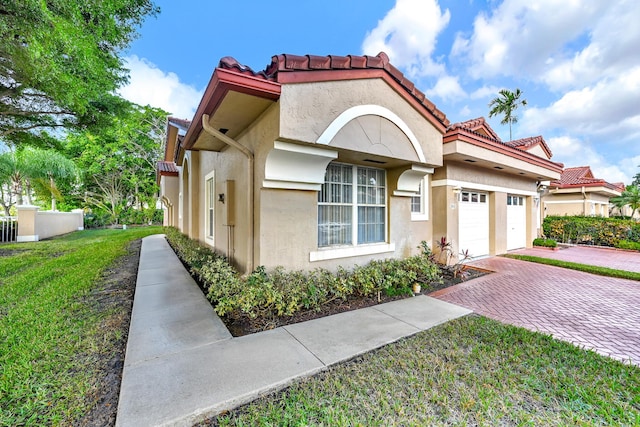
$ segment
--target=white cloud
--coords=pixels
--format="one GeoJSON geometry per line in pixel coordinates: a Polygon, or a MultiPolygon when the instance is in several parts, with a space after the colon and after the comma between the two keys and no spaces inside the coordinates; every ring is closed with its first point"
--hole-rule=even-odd
{"type": "Polygon", "coordinates": [[[577,134],[586,134],[601,138],[603,143],[612,143],[631,140],[640,136],[640,76],[640,65],[622,73],[614,78],[603,80],[592,86],[570,91],[564,94],[561,98],[544,108],[530,108],[525,110],[522,123],[527,130],[549,130],[562,128],[577,134]]]}
{"type": "Polygon", "coordinates": [[[591,83],[606,77],[610,77],[638,64],[637,47],[640,42],[640,27],[636,24],[640,14],[640,2],[629,1],[607,3],[607,9],[593,19],[592,29],[589,33],[589,44],[583,48],[570,55],[557,54],[548,60],[549,68],[543,73],[542,78],[545,83],[553,89],[569,88],[591,83]]]}
{"type": "Polygon", "coordinates": [[[470,99],[480,99],[492,97],[495,97],[502,88],[495,86],[492,85],[488,86],[483,86],[477,89],[470,94],[470,99]]]}
{"type": "Polygon", "coordinates": [[[470,116],[472,111],[471,110],[468,106],[469,105],[465,105],[459,112],[458,114],[462,117],[468,117],[470,116]]]}
{"type": "Polygon", "coordinates": [[[378,24],[376,28],[367,33],[362,48],[364,54],[375,55],[382,51],[386,52],[394,65],[407,71],[408,75],[412,77],[427,76],[441,76],[445,70],[443,63],[435,61],[431,58],[437,42],[437,37],[447,26],[450,20],[450,13],[448,9],[442,12],[437,0],[397,0],[396,4],[378,24]]]}
{"type": "Polygon", "coordinates": [[[130,101],[142,105],[149,105],[163,109],[176,117],[189,119],[193,117],[203,92],[191,86],[181,82],[179,78],[175,73],[162,71],[154,64],[141,57],[133,56],[125,57],[125,66],[130,69],[130,80],[129,84],[119,89],[119,95],[130,101]]]}
{"type": "Polygon", "coordinates": [[[458,81],[458,77],[444,76],[438,79],[434,87],[426,91],[426,95],[429,97],[438,97],[445,100],[454,101],[457,99],[467,96],[465,92],[460,85],[458,81]]]}
{"type": "Polygon", "coordinates": [[[472,35],[461,33],[457,34],[451,53],[467,64],[469,74],[475,78],[484,78],[503,75],[536,79],[549,69],[549,65],[555,60],[561,59],[567,44],[576,41],[579,37],[587,35],[592,28],[593,22],[610,7],[610,2],[605,0],[595,1],[565,1],[560,7],[556,0],[541,0],[533,2],[529,0],[506,0],[488,13],[481,13],[475,18],[472,35]]]}
{"type": "Polygon", "coordinates": [[[583,140],[574,137],[564,136],[553,137],[546,140],[553,154],[552,160],[558,162],[564,163],[565,167],[590,166],[595,177],[603,179],[610,183],[621,182],[629,184],[635,174],[634,169],[631,164],[640,162],[640,156],[620,164],[613,164],[592,146],[583,140]]]}

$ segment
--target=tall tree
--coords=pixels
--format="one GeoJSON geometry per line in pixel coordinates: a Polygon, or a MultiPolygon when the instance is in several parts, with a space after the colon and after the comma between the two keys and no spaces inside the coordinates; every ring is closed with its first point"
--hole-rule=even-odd
{"type": "Polygon", "coordinates": [[[51,136],[51,129],[78,126],[94,119],[102,106],[102,98],[127,81],[128,73],[119,54],[137,37],[137,30],[147,16],[158,14],[159,9],[149,0],[11,0],[0,2],[0,140],[13,145],[25,143],[51,146],[55,141],[51,136]]]}
{"type": "Polygon", "coordinates": [[[154,205],[157,193],[156,176],[156,162],[161,159],[167,113],[160,109],[139,106],[129,102],[124,114],[111,116],[111,120],[100,127],[72,133],[66,138],[65,145],[66,152],[84,172],[84,186],[81,191],[86,195],[86,202],[98,209],[109,213],[116,221],[121,212],[129,208],[142,209],[147,203],[154,205]]]}
{"type": "Polygon", "coordinates": [[[521,106],[526,106],[528,102],[524,99],[520,99],[522,95],[522,92],[519,88],[512,92],[506,89],[499,90],[499,96],[493,99],[489,104],[490,109],[489,117],[502,116],[501,124],[508,124],[510,132],[510,140],[512,140],[512,124],[517,123],[518,119],[514,112],[521,106]]]}

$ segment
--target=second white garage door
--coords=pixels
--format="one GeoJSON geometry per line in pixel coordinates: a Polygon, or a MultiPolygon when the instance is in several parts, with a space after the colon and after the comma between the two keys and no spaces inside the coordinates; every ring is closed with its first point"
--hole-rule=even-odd
{"type": "Polygon", "coordinates": [[[475,257],[484,256],[489,254],[489,218],[488,195],[484,193],[469,191],[461,191],[459,198],[459,244],[458,246],[460,251],[468,250],[471,257],[475,257]]]}
{"type": "Polygon", "coordinates": [[[524,198],[523,196],[511,195],[507,195],[507,250],[522,248],[526,246],[526,208],[524,198]]]}

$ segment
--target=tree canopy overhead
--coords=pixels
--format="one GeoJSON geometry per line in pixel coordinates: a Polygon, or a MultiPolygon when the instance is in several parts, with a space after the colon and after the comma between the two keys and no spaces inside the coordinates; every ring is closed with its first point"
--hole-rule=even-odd
{"type": "Polygon", "coordinates": [[[0,3],[0,139],[12,145],[26,143],[41,145],[53,128],[71,127],[93,121],[104,106],[104,98],[127,81],[128,75],[119,54],[138,35],[137,30],[147,16],[154,16],[160,11],[151,0],[16,0],[0,3]]]}

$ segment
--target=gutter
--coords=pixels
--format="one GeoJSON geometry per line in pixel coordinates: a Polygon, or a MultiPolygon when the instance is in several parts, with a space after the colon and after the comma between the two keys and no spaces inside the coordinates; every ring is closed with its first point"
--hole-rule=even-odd
{"type": "Polygon", "coordinates": [[[247,272],[250,273],[254,270],[254,222],[255,218],[254,199],[254,155],[249,148],[245,146],[214,128],[209,125],[210,116],[207,114],[202,114],[202,122],[203,130],[209,134],[219,139],[225,143],[239,150],[247,158],[248,164],[248,168],[247,172],[248,178],[248,185],[247,200],[250,214],[249,225],[249,240],[247,272]]]}

